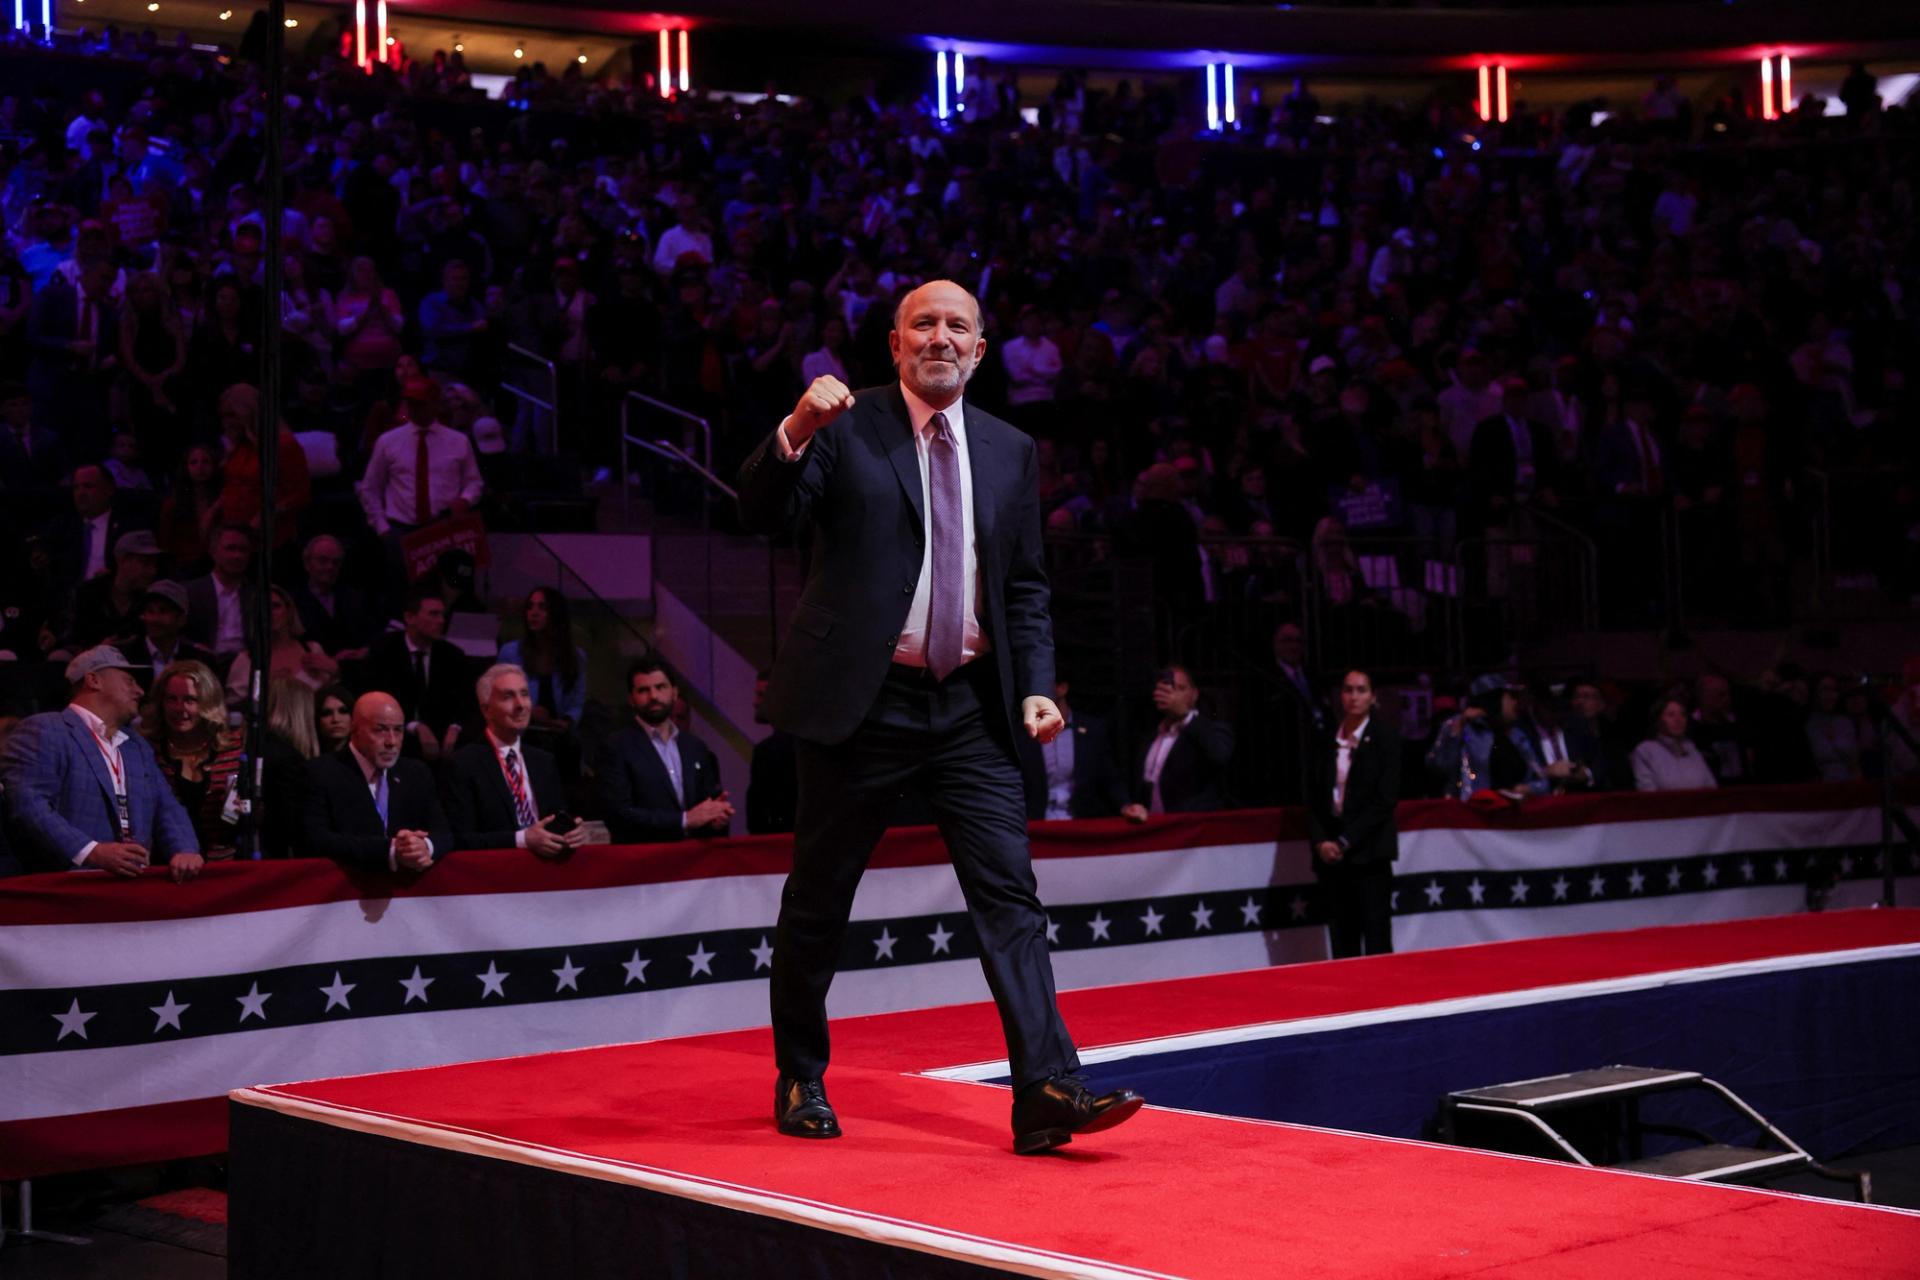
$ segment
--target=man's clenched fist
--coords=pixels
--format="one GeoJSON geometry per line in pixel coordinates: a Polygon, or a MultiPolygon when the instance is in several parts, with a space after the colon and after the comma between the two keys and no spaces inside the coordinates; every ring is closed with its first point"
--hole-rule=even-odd
{"type": "Polygon", "coordinates": [[[802,395],[786,427],[789,448],[797,449],[816,432],[853,407],[855,402],[852,392],[837,378],[830,375],[816,377],[802,395]]]}

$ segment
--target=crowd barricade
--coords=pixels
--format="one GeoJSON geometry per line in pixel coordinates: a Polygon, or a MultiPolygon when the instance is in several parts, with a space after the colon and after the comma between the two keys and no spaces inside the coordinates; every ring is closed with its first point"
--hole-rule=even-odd
{"type": "MultiPolygon", "coordinates": [[[[127,882],[81,871],[0,880],[0,1179],[179,1157],[225,1149],[224,1094],[237,1086],[380,1071],[762,1025],[780,887],[791,856],[787,837],[757,837],[639,847],[589,847],[557,862],[510,850],[455,854],[418,877],[307,860],[210,866],[200,880],[176,886],[159,869],[127,882]]],[[[1839,876],[1832,906],[1862,906],[1879,896],[1879,814],[1873,787],[1834,784],[1757,790],[1552,798],[1492,816],[1443,800],[1402,804],[1394,938],[1401,949],[1796,912],[1816,871],[1839,876]]],[[[1299,810],[1247,810],[1151,820],[1035,823],[1031,841],[1062,989],[1222,972],[1325,957],[1323,914],[1299,810]]],[[[842,1016],[986,999],[973,933],[943,845],[930,828],[890,831],[860,889],[829,1009],[842,1016]]],[[[1920,899],[1911,850],[1896,850],[1903,901],[1920,899]]]]}

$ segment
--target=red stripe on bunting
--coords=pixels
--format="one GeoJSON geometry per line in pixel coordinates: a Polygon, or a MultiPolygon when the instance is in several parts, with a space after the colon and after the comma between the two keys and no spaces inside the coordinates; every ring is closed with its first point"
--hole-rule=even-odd
{"type": "MultiPolygon", "coordinates": [[[[784,875],[791,863],[790,837],[766,836],[649,845],[588,847],[551,862],[519,850],[460,852],[418,877],[312,859],[257,863],[211,863],[197,881],[177,886],[158,867],[131,881],[92,872],[48,873],[0,881],[0,926],[180,919],[375,899],[578,890],[754,875],[784,875]]],[[[1873,807],[1878,789],[1865,784],[1812,784],[1800,786],[1680,793],[1624,793],[1534,799],[1514,811],[1490,814],[1447,800],[1410,801],[1398,806],[1400,830],[1535,830],[1757,812],[1842,811],[1873,807]]],[[[1305,811],[1288,809],[1165,816],[1139,825],[1116,819],[1033,823],[1032,848],[1037,859],[1103,856],[1305,839],[1305,811]]],[[[949,859],[936,830],[922,827],[890,831],[874,854],[872,867],[941,865],[949,859]]]]}
{"type": "Polygon", "coordinates": [[[223,1096],[178,1102],[0,1123],[0,1181],[43,1177],[61,1173],[219,1154],[227,1148],[227,1101],[223,1096]]]}

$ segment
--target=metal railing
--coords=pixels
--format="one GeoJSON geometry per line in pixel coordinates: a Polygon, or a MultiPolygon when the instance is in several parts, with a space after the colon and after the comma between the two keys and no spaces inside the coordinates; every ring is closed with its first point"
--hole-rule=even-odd
{"type": "Polygon", "coordinates": [[[551,455],[559,452],[560,430],[559,383],[556,364],[538,353],[516,344],[511,344],[506,348],[508,363],[499,384],[501,392],[513,396],[518,403],[513,435],[516,451],[536,451],[551,455]],[[545,376],[544,386],[524,386],[514,380],[522,374],[543,371],[545,376]],[[527,444],[534,445],[532,450],[523,448],[527,444]]]}
{"type": "Polygon", "coordinates": [[[631,527],[633,491],[630,448],[639,447],[658,456],[680,458],[713,487],[730,499],[737,499],[736,492],[713,473],[713,428],[708,419],[638,391],[629,391],[622,399],[619,416],[621,435],[620,457],[623,492],[623,515],[626,526],[631,527]],[[647,440],[634,434],[632,412],[637,404],[699,429],[701,452],[697,462],[685,448],[684,439],[679,444],[663,439],[647,440]]]}

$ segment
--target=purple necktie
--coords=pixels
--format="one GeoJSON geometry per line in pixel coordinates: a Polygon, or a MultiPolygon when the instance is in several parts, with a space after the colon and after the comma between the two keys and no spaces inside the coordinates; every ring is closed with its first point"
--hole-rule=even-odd
{"type": "Polygon", "coordinates": [[[935,678],[943,680],[961,665],[965,614],[964,586],[965,574],[964,514],[957,448],[944,413],[935,413],[929,422],[932,432],[928,448],[932,551],[930,565],[931,576],[926,649],[927,663],[935,678]]]}

